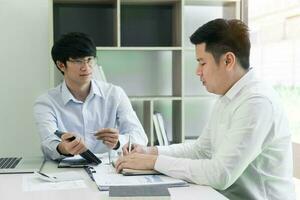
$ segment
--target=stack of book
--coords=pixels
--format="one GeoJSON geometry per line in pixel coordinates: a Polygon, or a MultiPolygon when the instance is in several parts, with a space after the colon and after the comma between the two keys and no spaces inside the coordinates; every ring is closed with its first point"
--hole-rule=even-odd
{"type": "Polygon", "coordinates": [[[154,112],[153,117],[154,128],[157,138],[159,147],[160,146],[165,146],[169,145],[169,143],[166,131],[164,124],[163,118],[161,113],[159,112],[154,112]]]}

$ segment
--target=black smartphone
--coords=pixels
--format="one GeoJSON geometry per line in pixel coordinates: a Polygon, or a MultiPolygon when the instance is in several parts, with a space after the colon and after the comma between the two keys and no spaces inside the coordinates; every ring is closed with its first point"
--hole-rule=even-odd
{"type": "MultiPolygon", "coordinates": [[[[86,151],[80,154],[80,156],[87,160],[89,163],[94,164],[99,164],[103,162],[93,153],[88,149],[86,151]]],[[[60,138],[61,138],[64,133],[60,131],[56,130],[54,134],[60,138]]],[[[70,138],[69,137],[67,141],[71,142],[72,141],[77,137],[74,136],[70,138]]]]}

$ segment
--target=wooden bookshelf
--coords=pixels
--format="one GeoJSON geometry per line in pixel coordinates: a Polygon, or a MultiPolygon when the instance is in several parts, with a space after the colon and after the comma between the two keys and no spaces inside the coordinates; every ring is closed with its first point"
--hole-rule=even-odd
{"type": "MultiPolygon", "coordinates": [[[[101,65],[108,81],[122,87],[129,96],[149,139],[149,145],[154,145],[154,139],[152,114],[156,111],[161,112],[164,118],[169,139],[174,143],[183,142],[187,138],[193,138],[201,134],[209,112],[209,107],[216,96],[207,93],[195,73],[196,68],[195,49],[189,41],[189,36],[201,25],[215,18],[227,18],[246,19],[247,8],[245,0],[52,0],[53,7],[50,11],[53,16],[53,31],[49,34],[54,36],[54,40],[66,32],[77,31],[84,32],[92,36],[96,43],[98,64],[101,65]]],[[[57,84],[61,79],[56,71],[52,70],[53,85],[57,84]]],[[[50,46],[54,43],[50,40],[50,46]]]]}

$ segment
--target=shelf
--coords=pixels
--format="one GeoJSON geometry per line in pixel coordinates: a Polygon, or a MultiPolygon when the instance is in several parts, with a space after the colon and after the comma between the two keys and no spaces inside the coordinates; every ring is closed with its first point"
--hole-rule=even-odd
{"type": "Polygon", "coordinates": [[[196,29],[207,22],[217,18],[234,19],[240,19],[240,0],[213,0],[209,1],[199,0],[186,0],[183,9],[184,14],[183,21],[184,27],[185,25],[184,32],[184,38],[183,43],[184,49],[189,49],[194,46],[190,41],[189,37],[194,33],[196,29]],[[198,19],[196,20],[190,20],[192,19],[198,19]]]}
{"type": "Polygon", "coordinates": [[[184,47],[184,51],[191,51],[195,52],[195,46],[191,47],[184,47]]]}
{"type": "Polygon", "coordinates": [[[97,50],[102,51],[102,50],[117,51],[121,50],[126,51],[178,51],[182,50],[182,47],[97,47],[97,50]]]}
{"type": "Polygon", "coordinates": [[[196,75],[196,71],[198,64],[197,59],[196,61],[195,51],[187,51],[189,52],[184,52],[184,93],[185,96],[201,96],[206,95],[208,94],[205,88],[200,80],[200,77],[196,75]]]}
{"type": "Polygon", "coordinates": [[[177,19],[181,16],[181,7],[179,6],[179,2],[175,1],[168,2],[164,2],[164,4],[158,3],[164,1],[152,1],[147,4],[142,4],[138,1],[125,1],[124,4],[121,1],[121,46],[163,46],[168,47],[181,45],[181,33],[180,29],[181,25],[180,20],[177,19]]]}
{"type": "Polygon", "coordinates": [[[202,132],[208,120],[211,111],[215,103],[216,99],[215,97],[194,97],[187,99],[185,97],[184,106],[184,131],[182,132],[186,133],[183,135],[186,137],[199,137],[202,132]]]}
{"type": "Polygon", "coordinates": [[[179,2],[182,0],[121,0],[121,3],[124,4],[129,5],[131,4],[138,5],[136,4],[141,5],[139,4],[146,5],[144,4],[148,5],[152,5],[154,4],[156,5],[167,4],[179,2]]]}
{"type": "Polygon", "coordinates": [[[185,5],[198,5],[205,6],[210,5],[217,6],[215,5],[219,6],[223,6],[234,3],[238,3],[241,1],[239,0],[185,0],[185,5]]]}
{"type": "Polygon", "coordinates": [[[181,77],[181,63],[175,60],[180,60],[181,51],[143,51],[139,50],[131,51],[115,50],[113,51],[97,51],[98,64],[101,65],[108,81],[123,88],[129,96],[181,96],[182,93],[181,78],[175,80],[174,77],[181,77]]]}
{"type": "Polygon", "coordinates": [[[76,3],[77,1],[58,1],[54,3],[53,9],[54,41],[62,35],[69,32],[83,32],[91,36],[97,46],[117,46],[117,41],[116,28],[117,24],[115,15],[116,9],[116,5],[111,1],[92,1],[92,3],[76,3]]]}
{"type": "Polygon", "coordinates": [[[81,0],[53,0],[54,3],[58,3],[71,4],[75,4],[73,3],[80,4],[87,4],[85,3],[92,4],[111,4],[116,2],[116,0],[83,0],[85,1],[81,0]]]}

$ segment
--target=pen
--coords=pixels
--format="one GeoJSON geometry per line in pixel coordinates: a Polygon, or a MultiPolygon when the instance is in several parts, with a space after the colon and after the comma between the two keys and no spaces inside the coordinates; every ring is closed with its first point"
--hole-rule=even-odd
{"type": "Polygon", "coordinates": [[[33,172],[40,178],[44,180],[54,182],[58,181],[57,177],[48,175],[39,171],[37,171],[33,172]]]}
{"type": "Polygon", "coordinates": [[[93,173],[95,173],[95,172],[94,168],[93,168],[89,166],[85,166],[84,169],[87,173],[93,182],[94,180],[95,182],[94,176],[93,178],[93,173]]]}
{"type": "Polygon", "coordinates": [[[131,151],[132,146],[131,139],[131,135],[129,135],[128,149],[129,154],[131,151]]]}

